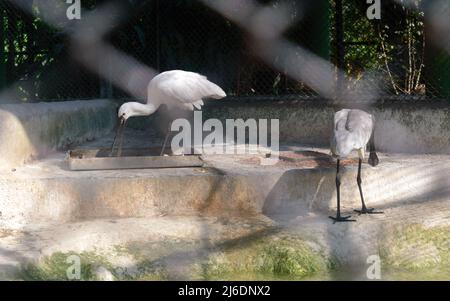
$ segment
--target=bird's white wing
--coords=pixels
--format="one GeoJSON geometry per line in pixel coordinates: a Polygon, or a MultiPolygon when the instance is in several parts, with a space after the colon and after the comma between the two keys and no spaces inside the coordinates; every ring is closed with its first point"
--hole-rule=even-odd
{"type": "Polygon", "coordinates": [[[181,106],[188,109],[193,110],[194,107],[200,109],[203,104],[203,98],[212,98],[219,99],[226,96],[225,92],[217,85],[209,81],[206,77],[196,73],[177,70],[161,73],[160,74],[151,88],[158,96],[162,100],[161,103],[165,103],[169,105],[181,106]]]}
{"type": "Polygon", "coordinates": [[[334,118],[334,127],[335,131],[339,131],[348,130],[347,128],[346,130],[346,126],[348,114],[350,110],[348,109],[343,109],[335,113],[334,118]]]}
{"type": "Polygon", "coordinates": [[[353,109],[344,109],[335,113],[334,120],[334,129],[331,141],[331,149],[333,154],[345,157],[354,149],[364,148],[369,140],[373,129],[373,117],[369,114],[361,110],[353,109]]]}
{"type": "Polygon", "coordinates": [[[345,126],[347,130],[352,132],[356,130],[362,131],[365,133],[370,133],[372,132],[373,124],[373,119],[371,115],[361,110],[353,109],[348,112],[348,114],[346,122],[346,126],[345,126]]]}

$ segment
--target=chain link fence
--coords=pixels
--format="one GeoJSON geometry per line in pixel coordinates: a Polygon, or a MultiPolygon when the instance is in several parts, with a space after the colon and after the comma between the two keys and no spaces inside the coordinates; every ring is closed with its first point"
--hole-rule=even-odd
{"type": "MultiPolygon", "coordinates": [[[[335,24],[335,33],[340,25],[343,32],[342,39],[335,41],[338,54],[339,48],[343,57],[342,69],[351,77],[350,85],[356,84],[364,76],[376,74],[382,95],[412,98],[449,98],[450,56],[445,49],[436,49],[431,34],[427,35],[425,18],[422,5],[426,1],[418,1],[410,2],[410,6],[405,5],[406,1],[381,1],[381,10],[380,19],[369,20],[366,16],[368,5],[363,1],[349,1],[335,0],[334,5],[334,11],[341,2],[342,17],[341,24],[335,24]]],[[[450,14],[450,6],[448,2],[441,2],[440,9],[449,16],[450,14]]]]}
{"type": "MultiPolygon", "coordinates": [[[[225,89],[228,95],[240,97],[281,96],[307,97],[322,96],[317,86],[322,85],[321,78],[304,80],[291,76],[289,67],[303,68],[295,60],[281,66],[277,62],[285,58],[275,54],[265,59],[255,54],[254,45],[256,41],[248,29],[235,23],[218,10],[214,10],[203,1],[191,0],[104,1],[96,0],[82,0],[81,20],[68,20],[66,15],[52,16],[53,24],[49,24],[47,15],[55,11],[53,5],[59,5],[64,12],[70,5],[66,1],[24,0],[1,0],[0,5],[0,44],[0,91],[3,91],[2,101],[42,101],[102,98],[129,98],[128,92],[78,62],[70,50],[69,36],[77,25],[82,24],[87,13],[95,13],[98,7],[108,2],[114,2],[120,6],[121,19],[103,38],[116,49],[158,72],[174,69],[182,69],[202,73],[225,89]]],[[[364,1],[354,0],[330,0],[308,1],[296,1],[286,10],[284,4],[290,1],[254,1],[261,7],[270,8],[269,17],[279,11],[284,11],[283,19],[288,25],[282,33],[284,39],[331,63],[344,72],[334,75],[337,99],[342,90],[358,91],[358,95],[362,98],[376,87],[377,97],[426,98],[450,99],[450,53],[447,48],[435,45],[436,37],[427,31],[427,19],[422,9],[424,0],[405,3],[401,1],[381,1],[381,18],[370,20],[367,15],[368,4],[364,1]],[[344,77],[345,81],[340,82],[339,77],[344,77]]],[[[441,12],[450,12],[449,2],[442,1],[440,5],[441,12]]],[[[107,73],[112,62],[97,67],[107,73]]],[[[238,14],[242,1],[232,0],[238,14]]],[[[259,41],[259,47],[264,49],[265,45],[259,41]]]]}

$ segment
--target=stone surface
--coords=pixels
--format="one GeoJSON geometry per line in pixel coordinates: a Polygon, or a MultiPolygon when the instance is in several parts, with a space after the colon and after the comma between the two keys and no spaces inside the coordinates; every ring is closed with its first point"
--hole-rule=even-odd
{"type": "Polygon", "coordinates": [[[291,100],[281,101],[271,100],[267,101],[261,100],[250,101],[246,102],[245,99],[234,99],[217,102],[212,102],[203,109],[203,118],[219,118],[220,120],[241,118],[270,119],[277,118],[280,122],[280,142],[286,144],[293,143],[325,146],[329,145],[333,116],[334,112],[342,108],[360,108],[373,114],[376,118],[375,137],[377,147],[381,152],[422,153],[450,153],[450,108],[447,103],[414,103],[410,101],[388,101],[373,105],[369,103],[343,103],[333,104],[318,98],[309,100],[291,100]]]}
{"type": "Polygon", "coordinates": [[[358,222],[335,224],[325,215],[317,212],[312,215],[288,220],[279,216],[271,219],[263,215],[245,218],[191,217],[172,216],[145,218],[105,219],[55,225],[30,225],[20,230],[4,233],[0,243],[0,279],[66,279],[67,257],[74,254],[80,257],[83,269],[90,269],[82,275],[96,279],[100,274],[109,279],[112,275],[117,279],[176,279],[302,279],[306,278],[325,279],[353,279],[366,280],[367,258],[373,255],[380,256],[384,279],[403,279],[388,275],[391,268],[404,270],[421,279],[421,272],[438,269],[430,279],[444,279],[446,271],[450,272],[449,249],[450,222],[448,204],[441,202],[427,202],[401,207],[386,208],[384,215],[362,216],[357,217],[358,222]],[[97,273],[99,265],[109,272],[97,273]],[[411,257],[413,248],[420,250],[411,257]]]}
{"type": "Polygon", "coordinates": [[[93,272],[95,279],[99,281],[114,281],[115,279],[114,275],[107,269],[105,267],[101,266],[96,266],[95,268],[94,266],[93,272]]]}
{"type": "Polygon", "coordinates": [[[106,100],[91,100],[87,101],[79,101],[21,104],[0,104],[0,141],[2,141],[0,148],[0,169],[11,169],[36,159],[41,158],[56,150],[66,149],[86,141],[96,139],[112,131],[116,121],[116,104],[106,100]]]}
{"type": "MultiPolygon", "coordinates": [[[[82,257],[87,279],[100,277],[122,279],[264,279],[303,279],[308,276],[323,279],[366,279],[367,256],[379,254],[386,266],[413,274],[416,269],[432,271],[429,279],[449,278],[450,173],[449,140],[449,108],[427,109],[423,107],[399,108],[394,106],[378,107],[374,109],[378,121],[377,144],[383,150],[441,153],[412,155],[380,153],[380,165],[374,168],[363,164],[363,188],[368,206],[385,212],[381,215],[355,216],[358,221],[354,223],[333,224],[327,215],[335,215],[335,167],[327,149],[284,144],[278,164],[270,166],[259,165],[265,153],[250,155],[204,155],[205,167],[197,168],[74,172],[68,169],[63,152],[53,151],[100,137],[76,147],[94,148],[110,146],[113,137],[112,128],[115,118],[115,104],[99,101],[0,107],[0,139],[13,142],[0,148],[3,167],[0,172],[0,279],[64,279],[66,256],[75,253],[82,257]],[[344,271],[338,267],[344,266],[352,271],[344,271]],[[32,158],[46,157],[38,161],[32,158]]],[[[323,104],[287,103],[264,103],[257,106],[225,103],[206,107],[204,118],[280,118],[281,141],[327,145],[329,137],[329,124],[334,108],[323,104]]],[[[158,117],[138,120],[129,124],[132,128],[148,127],[146,131],[126,130],[124,146],[132,147],[154,146],[162,141],[157,128],[153,123],[158,117]]],[[[345,215],[360,207],[359,193],[356,183],[356,159],[343,161],[342,206],[345,215]]]]}
{"type": "MultiPolygon", "coordinates": [[[[307,214],[308,210],[334,211],[336,199],[335,184],[335,163],[329,157],[326,150],[292,146],[286,147],[278,164],[271,166],[259,166],[262,155],[204,155],[205,168],[108,170],[102,171],[68,171],[63,153],[38,163],[19,167],[14,171],[0,172],[0,206],[1,210],[0,225],[9,228],[19,228],[28,223],[51,222],[65,222],[97,218],[122,217],[145,217],[165,215],[246,216],[263,213],[269,216],[307,214]],[[297,155],[301,158],[286,161],[282,158],[297,155]]],[[[430,200],[450,200],[450,158],[445,155],[394,155],[380,154],[380,164],[374,168],[364,163],[363,170],[363,188],[368,205],[380,208],[430,200]]],[[[341,191],[343,211],[360,208],[360,198],[356,182],[357,160],[349,160],[342,168],[343,173],[341,191]]]]}
{"type": "MultiPolygon", "coordinates": [[[[444,155],[394,155],[380,154],[380,165],[375,168],[363,165],[363,187],[368,205],[385,212],[379,215],[359,216],[351,210],[360,207],[359,193],[356,184],[356,160],[351,159],[343,161],[342,201],[344,214],[353,214],[358,222],[333,224],[328,215],[335,215],[334,163],[323,149],[286,145],[280,153],[280,162],[273,166],[259,166],[261,155],[205,155],[206,168],[73,172],[65,169],[62,154],[29,166],[18,167],[16,172],[0,173],[1,200],[0,269],[3,278],[35,279],[64,277],[61,271],[68,253],[80,254],[92,269],[86,276],[96,278],[95,267],[103,266],[117,279],[284,279],[366,279],[367,257],[379,254],[386,265],[383,269],[400,269],[403,274],[385,275],[391,279],[406,279],[416,274],[416,279],[443,279],[448,268],[448,239],[450,222],[449,157],[444,155]],[[417,274],[413,269],[427,269],[428,274],[417,274]],[[33,268],[22,267],[27,261],[37,265],[33,268]],[[24,268],[24,275],[16,276],[24,268]]],[[[128,131],[128,142],[130,146],[140,143],[141,136],[128,131]]]]}

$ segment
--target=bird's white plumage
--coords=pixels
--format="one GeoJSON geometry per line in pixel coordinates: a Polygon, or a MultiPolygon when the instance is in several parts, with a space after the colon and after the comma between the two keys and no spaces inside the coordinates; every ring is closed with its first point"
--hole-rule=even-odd
{"type": "MultiPolygon", "coordinates": [[[[173,70],[160,73],[149,82],[147,89],[147,104],[136,102],[128,102],[121,105],[118,111],[118,117],[120,121],[116,136],[119,134],[120,138],[118,153],[120,157],[123,132],[123,128],[128,118],[135,116],[147,116],[153,114],[163,103],[170,109],[176,107],[189,110],[193,110],[194,108],[200,109],[203,104],[203,98],[212,98],[219,99],[227,96],[225,92],[217,85],[211,82],[204,76],[197,73],[180,70],[173,70]]],[[[113,152],[116,140],[115,137],[111,149],[111,153],[113,152]]],[[[163,153],[166,142],[164,142],[161,153],[163,153]]],[[[167,132],[165,141],[167,140],[168,132],[167,132]]]]}
{"type": "Polygon", "coordinates": [[[334,124],[333,133],[331,141],[331,150],[334,155],[341,158],[346,157],[354,150],[360,150],[363,152],[372,134],[374,125],[374,119],[372,115],[361,110],[353,109],[344,109],[335,113],[334,118],[334,124]]]}
{"type": "Polygon", "coordinates": [[[161,105],[165,104],[170,109],[176,107],[187,110],[200,109],[203,104],[203,98],[212,98],[219,99],[227,96],[225,92],[217,85],[211,82],[204,76],[197,73],[180,70],[173,70],[160,73],[149,82],[147,89],[148,94],[146,104],[135,102],[128,102],[122,105],[118,111],[118,117],[124,120],[134,116],[148,116],[155,112],[161,105]]]}
{"type": "Polygon", "coordinates": [[[148,97],[147,102],[158,106],[165,103],[169,108],[174,106],[190,110],[193,110],[195,106],[199,110],[204,103],[202,99],[207,98],[212,98],[219,99],[226,96],[225,92],[217,85],[211,82],[204,76],[197,73],[179,70],[174,70],[161,73],[153,78],[150,82],[148,88],[148,97]]]}

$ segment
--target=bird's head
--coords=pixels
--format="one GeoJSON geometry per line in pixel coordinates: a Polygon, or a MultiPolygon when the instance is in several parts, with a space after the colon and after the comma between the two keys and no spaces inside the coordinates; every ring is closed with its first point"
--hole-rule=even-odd
{"type": "Polygon", "coordinates": [[[123,103],[125,104],[121,105],[118,111],[118,117],[121,122],[121,123],[125,122],[128,118],[134,116],[133,111],[134,113],[133,107],[131,103],[123,103]]]}
{"type": "Polygon", "coordinates": [[[156,111],[157,107],[154,105],[149,103],[145,104],[140,103],[136,102],[128,102],[121,105],[118,111],[118,118],[119,118],[121,122],[125,122],[128,118],[135,116],[147,116],[151,114],[156,111]]]}

